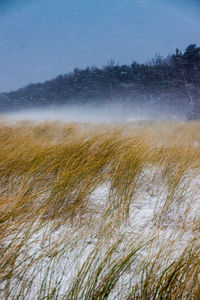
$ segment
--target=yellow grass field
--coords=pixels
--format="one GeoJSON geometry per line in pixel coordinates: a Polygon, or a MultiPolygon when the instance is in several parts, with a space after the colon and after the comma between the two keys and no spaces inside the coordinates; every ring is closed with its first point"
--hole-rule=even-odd
{"type": "Polygon", "coordinates": [[[10,122],[2,119],[0,128],[0,299],[26,299],[30,300],[53,299],[124,299],[128,300],[141,299],[200,299],[200,122],[159,122],[149,121],[103,124],[10,122]]]}

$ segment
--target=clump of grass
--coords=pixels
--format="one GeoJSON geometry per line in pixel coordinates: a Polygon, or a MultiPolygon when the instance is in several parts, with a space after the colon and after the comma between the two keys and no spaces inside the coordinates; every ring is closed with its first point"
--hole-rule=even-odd
{"type": "Polygon", "coordinates": [[[199,132],[199,122],[183,123],[135,123],[95,126],[88,124],[63,124],[55,123],[35,124],[28,121],[14,124],[2,123],[0,127],[0,282],[0,294],[3,299],[84,299],[133,299],[198,299],[199,291],[199,227],[200,221],[198,213],[200,153],[198,145],[200,141],[199,132]],[[97,191],[102,191],[102,197],[94,196],[97,191]]]}

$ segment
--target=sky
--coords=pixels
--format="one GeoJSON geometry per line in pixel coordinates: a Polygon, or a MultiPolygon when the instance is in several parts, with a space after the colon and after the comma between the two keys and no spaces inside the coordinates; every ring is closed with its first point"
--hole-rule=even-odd
{"type": "Polygon", "coordinates": [[[147,62],[157,53],[163,56],[173,53],[177,47],[183,51],[189,44],[193,43],[200,46],[200,0],[195,0],[0,0],[0,92],[15,90],[30,83],[42,82],[72,71],[75,67],[82,68],[89,66],[101,67],[107,64],[112,60],[119,64],[130,64],[134,61],[140,62],[147,62]]]}

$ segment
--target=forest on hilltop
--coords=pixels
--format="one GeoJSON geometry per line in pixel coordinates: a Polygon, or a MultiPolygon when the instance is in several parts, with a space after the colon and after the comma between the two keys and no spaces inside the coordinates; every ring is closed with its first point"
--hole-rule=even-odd
{"type": "Polygon", "coordinates": [[[99,104],[120,102],[129,103],[149,103],[152,107],[164,104],[171,107],[175,110],[181,107],[185,109],[187,119],[200,119],[200,48],[193,44],[187,47],[183,53],[178,48],[174,54],[164,58],[157,54],[150,62],[144,64],[140,64],[134,61],[131,65],[116,65],[113,60],[107,65],[101,68],[94,67],[88,67],[84,69],[75,68],[72,73],[61,75],[54,79],[41,83],[31,84],[16,91],[0,94],[0,110],[1,112],[55,105],[55,106],[71,104],[99,104]]]}

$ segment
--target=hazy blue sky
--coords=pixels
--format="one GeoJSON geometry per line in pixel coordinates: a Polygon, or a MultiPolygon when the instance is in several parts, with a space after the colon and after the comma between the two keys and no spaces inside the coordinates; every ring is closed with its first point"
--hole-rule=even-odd
{"type": "Polygon", "coordinates": [[[0,0],[0,92],[12,90],[23,86],[31,82],[45,81],[58,75],[71,71],[76,67],[95,66],[102,66],[112,59],[121,64],[129,64],[134,60],[141,62],[145,62],[152,58],[156,52],[164,56],[175,51],[176,47],[182,50],[190,43],[195,43],[200,46],[200,0],[93,0],[0,0]]]}

